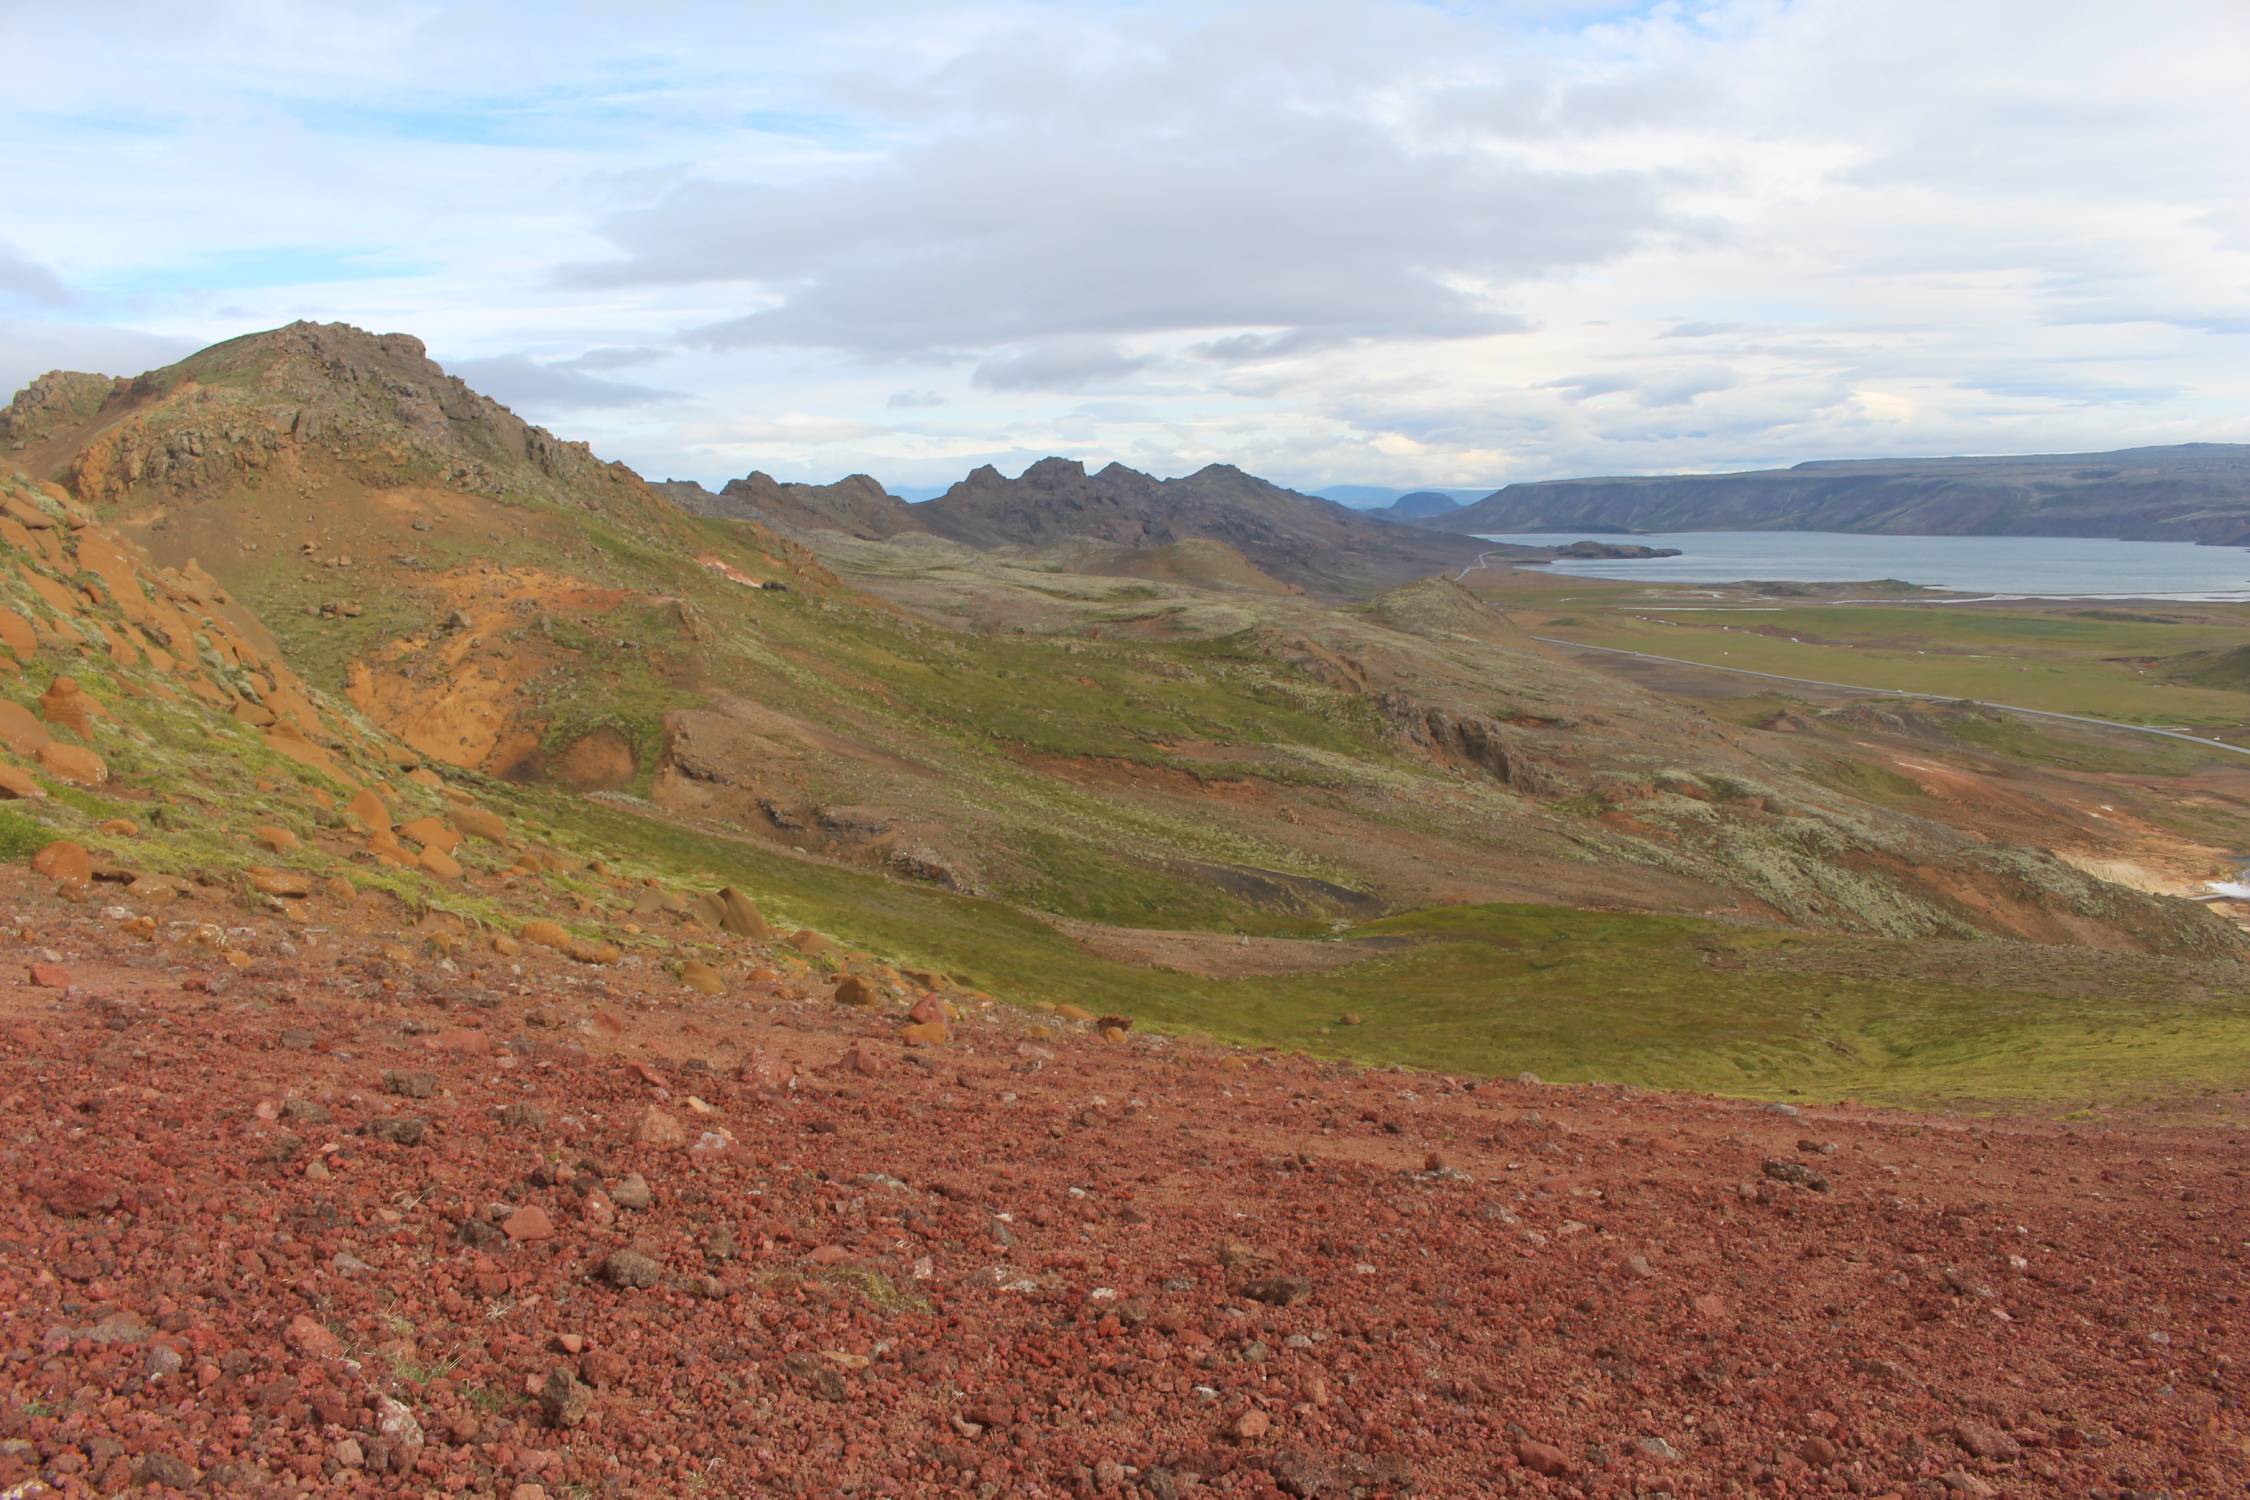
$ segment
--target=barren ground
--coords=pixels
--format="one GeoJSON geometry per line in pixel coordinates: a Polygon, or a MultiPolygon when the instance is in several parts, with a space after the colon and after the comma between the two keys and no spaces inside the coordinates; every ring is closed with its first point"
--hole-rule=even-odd
{"type": "Polygon", "coordinates": [[[167,910],[154,942],[10,869],[0,996],[0,1287],[0,1489],[17,1496],[187,1490],[196,1494],[743,1495],[2221,1495],[2245,1489],[2247,1181],[2239,1132],[2156,1123],[1940,1118],[1369,1071],[1143,1037],[1107,1042],[1082,1024],[956,997],[969,1013],[940,1047],[900,1045],[901,992],[871,1011],[841,1007],[804,979],[753,981],[747,943],[708,998],[649,968],[409,950],[375,897],[324,933],[191,898],[167,910]],[[212,920],[241,961],[172,940],[212,920]]]}

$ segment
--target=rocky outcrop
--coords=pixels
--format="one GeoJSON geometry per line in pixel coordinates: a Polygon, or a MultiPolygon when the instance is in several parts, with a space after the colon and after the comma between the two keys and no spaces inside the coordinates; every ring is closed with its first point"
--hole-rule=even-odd
{"type": "Polygon", "coordinates": [[[18,392],[8,406],[0,409],[0,447],[20,449],[50,436],[61,429],[82,423],[93,417],[113,394],[125,388],[126,382],[102,375],[68,371],[53,371],[39,377],[18,392]]]}
{"type": "Polygon", "coordinates": [[[1536,797],[1566,796],[1579,789],[1578,779],[1563,769],[1515,744],[1506,726],[1492,717],[1455,711],[1417,702],[1396,692],[1385,694],[1379,702],[1384,713],[1413,743],[1437,755],[1473,768],[1517,792],[1536,797]]]}

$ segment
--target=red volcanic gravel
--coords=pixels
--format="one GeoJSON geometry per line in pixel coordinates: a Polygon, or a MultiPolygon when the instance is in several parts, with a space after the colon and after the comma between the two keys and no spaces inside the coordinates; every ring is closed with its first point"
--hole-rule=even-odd
{"type": "Polygon", "coordinates": [[[2240,1134],[2221,1128],[1931,1118],[1380,1072],[1221,1051],[1135,1031],[1125,1043],[1009,1010],[969,1014],[940,1046],[901,1046],[894,1016],[739,980],[705,999],[651,967],[590,970],[546,954],[454,964],[267,924],[240,973],[211,953],[128,939],[92,910],[19,898],[19,961],[0,965],[0,1494],[599,1496],[2242,1495],[2250,1184],[2240,1134]]]}

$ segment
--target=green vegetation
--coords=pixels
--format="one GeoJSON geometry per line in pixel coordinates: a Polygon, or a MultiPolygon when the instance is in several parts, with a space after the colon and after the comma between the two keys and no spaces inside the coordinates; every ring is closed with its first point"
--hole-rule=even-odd
{"type": "Polygon", "coordinates": [[[1822,784],[1860,799],[1897,806],[1906,806],[1927,800],[1927,795],[1918,782],[1886,767],[1859,760],[1822,761],[1807,768],[1807,774],[1822,784]]]}
{"type": "Polygon", "coordinates": [[[1944,976],[1900,972],[1897,948],[1696,919],[1520,906],[1437,908],[1361,924],[1337,939],[1406,939],[1324,972],[1228,980],[1149,969],[1099,958],[1037,918],[1013,908],[784,857],[758,844],[708,835],[528,788],[517,792],[520,817],[549,824],[630,870],[738,884],[779,922],[812,926],[911,966],[934,968],[1015,1003],[1065,1002],[1135,1015],[1144,1027],[1323,1055],[1473,1073],[1533,1071],[1550,1080],[1596,1079],[1748,1096],[2047,1109],[2242,1088],[2250,1079],[2250,992],[2206,998],[2162,961],[2093,955],[2097,984],[2048,985],[2038,962],[1984,981],[1964,962],[1944,976]],[[1366,1024],[1342,1029],[1334,1021],[1348,1009],[1366,1024]]]}
{"type": "Polygon", "coordinates": [[[1891,688],[2164,726],[2250,726],[2250,697],[2224,666],[2179,677],[2163,669],[2166,660],[2229,647],[2241,637],[2244,611],[2238,606],[2199,606],[2174,618],[2036,605],[1943,606],[1749,605],[1667,607],[1643,597],[1598,613],[1580,610],[1567,632],[1573,640],[1727,667],[1876,688],[1891,688]]]}

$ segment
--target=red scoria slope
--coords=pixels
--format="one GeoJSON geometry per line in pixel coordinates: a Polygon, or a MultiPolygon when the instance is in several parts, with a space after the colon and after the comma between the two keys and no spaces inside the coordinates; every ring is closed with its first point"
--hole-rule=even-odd
{"type": "Polygon", "coordinates": [[[549,1495],[2225,1495],[2245,1486],[2246,1200],[2241,1138],[2218,1130],[1937,1119],[1354,1070],[1137,1037],[1121,1043],[996,1006],[965,1018],[941,1047],[902,1048],[896,1018],[778,980],[703,998],[652,972],[578,966],[543,951],[476,968],[186,899],[165,922],[228,921],[239,962],[130,938],[97,902],[63,903],[13,870],[0,875],[0,1308],[0,1493],[549,1495]]]}

